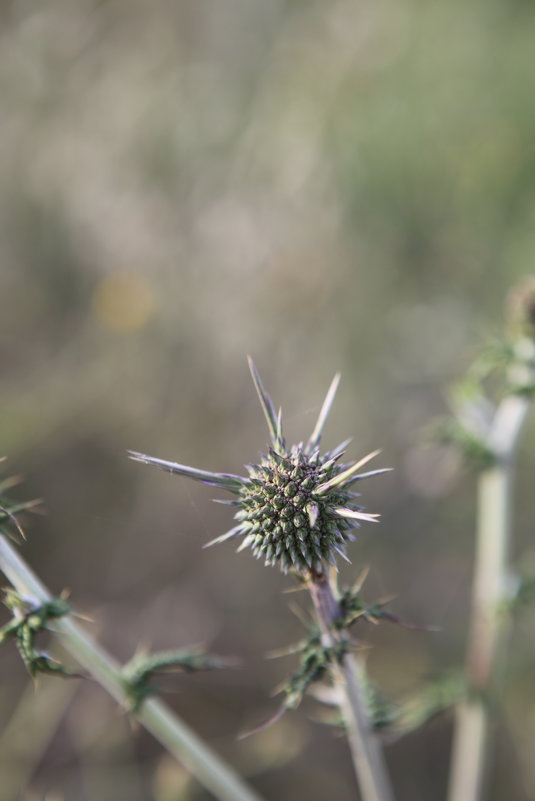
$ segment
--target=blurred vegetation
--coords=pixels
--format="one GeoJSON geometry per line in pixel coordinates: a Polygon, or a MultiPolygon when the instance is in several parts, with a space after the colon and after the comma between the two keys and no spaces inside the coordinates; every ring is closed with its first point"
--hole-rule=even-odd
{"type": "MultiPolygon", "coordinates": [[[[533,267],[535,245],[535,102],[533,62],[535,6],[523,0],[491,1],[345,0],[229,0],[225,3],[122,0],[7,0],[0,9],[0,371],[0,443],[11,473],[26,473],[25,497],[45,497],[48,515],[29,524],[23,553],[55,593],[69,585],[75,605],[95,618],[94,631],[117,657],[126,660],[140,641],[162,650],[202,642],[213,652],[240,657],[243,670],[181,678],[172,704],[269,798],[354,799],[354,782],[346,745],[307,716],[307,703],[266,732],[238,744],[234,735],[274,711],[269,691],[285,674],[285,667],[262,655],[302,636],[281,592],[289,581],[229,547],[207,552],[200,547],[230,520],[224,508],[209,503],[210,490],[134,466],[124,455],[128,447],[193,465],[236,472],[265,447],[266,435],[244,358],[251,351],[276,403],[284,403],[289,440],[308,432],[335,370],[344,375],[325,445],[354,432],[354,457],[380,446],[395,472],[366,487],[365,504],[384,515],[379,529],[363,529],[345,577],[370,563],[369,593],[396,593],[393,611],[411,622],[440,625],[440,633],[363,628],[372,648],[368,662],[375,681],[390,695],[410,693],[426,678],[458,666],[463,650],[473,543],[474,479],[448,449],[425,444],[422,429],[446,408],[447,387],[465,370],[482,341],[501,331],[506,290],[533,267]]],[[[39,744],[0,758],[0,775],[21,775],[23,800],[200,799],[206,796],[142,733],[135,735],[99,688],[83,684],[61,718],[36,699],[39,744]]],[[[523,614],[511,639],[511,675],[498,724],[491,801],[527,801],[534,796],[533,615],[523,614]]],[[[400,800],[444,798],[451,722],[446,717],[389,747],[387,755],[400,800]]],[[[533,559],[531,493],[534,429],[530,426],[521,452],[514,556],[533,559]]],[[[0,663],[0,730],[20,716],[31,741],[25,673],[7,651],[0,663]]]]}

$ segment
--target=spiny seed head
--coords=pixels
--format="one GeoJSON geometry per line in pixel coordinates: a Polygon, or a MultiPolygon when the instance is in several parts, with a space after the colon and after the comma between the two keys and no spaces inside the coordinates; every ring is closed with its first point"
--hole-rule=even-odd
{"type": "Polygon", "coordinates": [[[268,453],[262,456],[258,464],[248,465],[248,477],[204,471],[130,451],[131,458],[205,483],[222,487],[237,496],[232,503],[237,509],[235,515],[237,526],[207,544],[211,545],[241,536],[242,540],[238,550],[250,547],[257,558],[264,558],[266,565],[278,565],[285,573],[292,569],[302,575],[321,574],[326,563],[336,564],[336,554],[346,559],[346,545],[354,539],[352,529],[359,526],[361,521],[376,522],[378,515],[365,513],[355,501],[358,496],[350,489],[358,480],[382,473],[388,469],[359,472],[362,467],[376,455],[378,450],[348,466],[340,463],[347,442],[321,456],[319,447],[322,431],[339,382],[339,375],[335,376],[322,407],[315,427],[307,443],[288,448],[283,437],[281,412],[276,414],[270,398],[265,391],[253,361],[249,360],[252,376],[267,422],[271,441],[268,453]]]}
{"type": "Polygon", "coordinates": [[[257,533],[250,547],[258,558],[263,557],[268,565],[281,564],[284,571],[291,565],[300,573],[306,572],[315,564],[329,559],[335,544],[343,547],[353,538],[351,532],[352,524],[349,519],[338,516],[333,510],[350,504],[354,507],[354,494],[345,488],[335,488],[318,497],[314,496],[314,490],[340,473],[344,469],[335,464],[324,466],[330,456],[320,457],[317,451],[309,456],[301,444],[279,453],[272,448],[261,458],[260,463],[249,468],[250,475],[261,481],[260,485],[244,484],[239,493],[239,510],[235,516],[241,521],[244,533],[257,533]]]}

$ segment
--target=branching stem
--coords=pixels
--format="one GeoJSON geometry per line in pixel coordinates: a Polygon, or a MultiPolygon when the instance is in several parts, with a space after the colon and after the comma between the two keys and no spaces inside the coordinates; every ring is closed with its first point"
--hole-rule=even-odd
{"type": "Polygon", "coordinates": [[[454,735],[449,792],[449,801],[480,801],[483,797],[485,777],[489,760],[489,700],[493,693],[502,665],[508,625],[506,614],[499,614],[499,604],[507,598],[509,574],[509,555],[512,525],[513,489],[513,464],[520,432],[530,406],[528,398],[509,394],[501,403],[496,412],[488,437],[488,445],[495,457],[495,464],[482,472],[479,481],[476,544],[471,613],[466,661],[467,682],[472,694],[457,710],[454,735]]]}
{"type": "MultiPolygon", "coordinates": [[[[163,703],[155,699],[147,699],[136,714],[136,719],[180,762],[220,801],[262,801],[259,795],[246,785],[234,771],[227,765],[183,722],[163,703]]],[[[65,648],[88,673],[122,706],[127,710],[128,704],[120,677],[120,666],[70,618],[66,617],[54,622],[55,631],[65,648]]],[[[18,592],[34,597],[41,602],[49,601],[52,596],[5,537],[0,535],[0,569],[18,592]]]]}
{"type": "MultiPolygon", "coordinates": [[[[341,692],[341,711],[347,728],[349,744],[362,798],[362,801],[395,801],[380,742],[372,727],[365,700],[362,679],[357,663],[351,654],[345,654],[335,677],[341,692]]],[[[334,627],[334,623],[341,614],[340,608],[327,575],[313,576],[310,586],[310,590],[325,645],[331,648],[342,635],[334,627]]]]}

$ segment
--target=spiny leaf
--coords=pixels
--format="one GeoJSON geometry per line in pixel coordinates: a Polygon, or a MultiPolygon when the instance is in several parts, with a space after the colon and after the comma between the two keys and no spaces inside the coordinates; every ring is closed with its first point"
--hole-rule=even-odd
{"type": "Polygon", "coordinates": [[[493,467],[497,458],[495,453],[485,440],[466,428],[457,419],[448,419],[439,422],[435,427],[434,436],[437,441],[446,444],[456,445],[465,461],[478,469],[483,470],[493,467]]]}
{"type": "Polygon", "coordinates": [[[468,691],[464,678],[456,675],[441,678],[411,695],[398,705],[397,712],[393,715],[392,732],[395,736],[402,736],[421,727],[439,714],[450,709],[467,697],[468,691]]]}
{"type": "Polygon", "coordinates": [[[363,571],[360,576],[354,588],[343,590],[339,602],[342,615],[336,620],[335,627],[340,630],[348,630],[352,624],[358,620],[363,619],[370,623],[375,624],[382,620],[395,624],[407,629],[430,632],[438,630],[432,626],[407,623],[385,608],[393,601],[393,596],[381,599],[371,604],[366,603],[360,594],[360,589],[368,573],[363,571]]]}
{"type": "MultiPolygon", "coordinates": [[[[16,516],[19,512],[24,512],[35,508],[43,502],[39,499],[35,499],[28,501],[23,501],[15,502],[5,496],[5,491],[20,483],[22,479],[21,476],[10,476],[0,481],[0,532],[15,540],[11,529],[14,529],[19,538],[26,540],[25,535],[21,525],[16,516]],[[10,522],[10,526],[3,527],[2,523],[10,522]]],[[[4,461],[6,457],[2,457],[0,462],[4,461]]]]}
{"type": "Polygon", "coordinates": [[[7,590],[4,599],[4,603],[13,613],[13,618],[0,631],[0,642],[10,638],[15,639],[17,649],[30,675],[34,678],[40,673],[46,673],[58,675],[65,677],[80,677],[85,674],[68,669],[60,662],[53,659],[44,652],[36,650],[35,642],[37,634],[41,631],[47,629],[49,620],[65,616],[71,613],[71,607],[63,596],[41,603],[29,598],[24,597],[14,590],[7,590]]]}
{"type": "Polygon", "coordinates": [[[275,714],[263,723],[240,736],[244,737],[259,732],[278,721],[286,711],[297,708],[302,701],[306,692],[310,685],[324,678],[334,664],[340,664],[343,657],[352,647],[347,641],[342,640],[329,647],[322,645],[320,632],[314,632],[304,641],[300,650],[300,659],[297,671],[291,676],[289,680],[280,687],[279,692],[285,693],[285,700],[275,714]]]}
{"type": "Polygon", "coordinates": [[[151,679],[160,674],[176,671],[195,672],[193,671],[219,669],[236,663],[208,654],[199,648],[195,649],[185,649],[169,650],[150,653],[140,651],[127,663],[121,668],[121,678],[126,693],[130,711],[136,712],[146,697],[159,692],[158,688],[150,685],[151,679]]]}

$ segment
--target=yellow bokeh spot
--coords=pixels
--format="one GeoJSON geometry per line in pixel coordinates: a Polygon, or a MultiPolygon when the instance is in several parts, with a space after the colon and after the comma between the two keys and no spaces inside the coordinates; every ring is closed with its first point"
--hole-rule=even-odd
{"type": "Polygon", "coordinates": [[[94,314],[104,326],[118,332],[129,333],[139,330],[148,322],[152,315],[155,305],[154,293],[148,281],[141,275],[132,271],[122,271],[109,274],[100,281],[94,292],[92,304],[94,314]]]}

